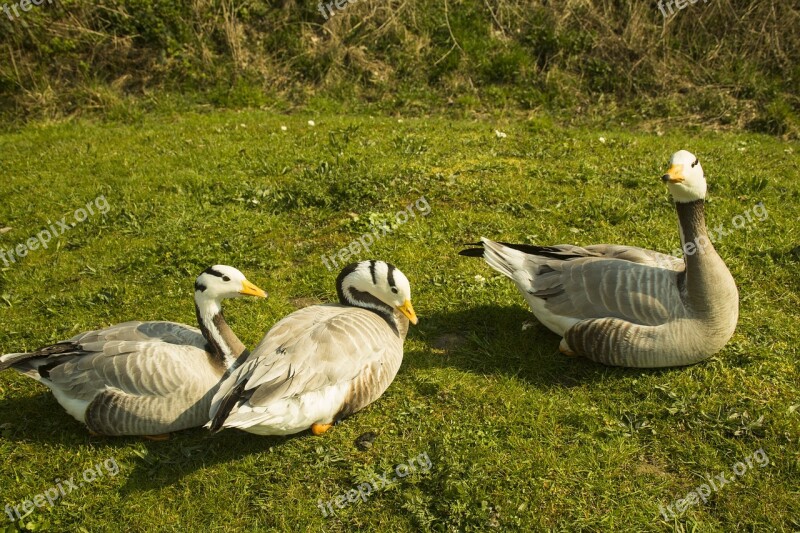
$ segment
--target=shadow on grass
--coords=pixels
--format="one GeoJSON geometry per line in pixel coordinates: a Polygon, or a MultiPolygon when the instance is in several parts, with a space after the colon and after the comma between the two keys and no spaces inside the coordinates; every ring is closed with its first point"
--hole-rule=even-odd
{"type": "MultiPolygon", "coordinates": [[[[92,437],[85,426],[66,413],[49,391],[38,394],[0,400],[0,436],[7,441],[40,444],[42,448],[69,450],[88,448],[105,458],[114,458],[123,453],[129,458],[131,450],[137,457],[132,461],[128,459],[118,461],[126,480],[119,492],[124,495],[158,488],[176,483],[196,470],[215,464],[233,462],[249,456],[256,456],[284,443],[291,437],[263,437],[235,430],[227,430],[213,435],[206,429],[196,428],[173,433],[167,441],[153,441],[140,437],[92,437]]],[[[70,471],[52,473],[67,478],[81,472],[70,471]]],[[[309,433],[305,432],[295,435],[309,437],[309,433]]]]}
{"type": "Polygon", "coordinates": [[[435,313],[421,318],[420,327],[412,331],[409,337],[422,340],[427,346],[425,350],[406,349],[404,360],[409,368],[444,367],[456,367],[471,373],[512,376],[540,388],[569,388],[598,380],[623,379],[639,374],[644,370],[606,366],[580,357],[567,357],[558,351],[559,337],[537,321],[530,311],[522,307],[481,306],[450,312],[435,313]]]}

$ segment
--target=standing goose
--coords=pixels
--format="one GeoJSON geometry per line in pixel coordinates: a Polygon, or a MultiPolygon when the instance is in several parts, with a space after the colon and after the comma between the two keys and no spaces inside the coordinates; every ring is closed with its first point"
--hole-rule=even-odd
{"type": "Polygon", "coordinates": [[[604,364],[631,367],[666,367],[692,364],[707,358],[722,349],[734,332],[738,317],[738,292],[732,276],[714,248],[707,232],[704,215],[704,203],[707,187],[701,164],[689,151],[681,150],[671,157],[669,170],[662,176],[675,202],[685,260],[641,248],[617,245],[596,245],[581,247],[568,245],[540,246],[505,244],[482,238],[483,247],[464,250],[461,255],[484,257],[490,266],[513,280],[526,299],[538,320],[562,338],[559,348],[566,355],[579,355],[604,364]]]}
{"type": "Polygon", "coordinates": [[[402,362],[404,341],[410,324],[418,321],[411,303],[410,285],[405,275],[393,265],[380,261],[365,261],[345,266],[335,281],[340,304],[311,305],[288,315],[272,328],[246,361],[221,384],[212,402],[210,429],[235,428],[262,435],[287,435],[310,429],[315,436],[324,433],[335,423],[365,407],[380,397],[392,382],[402,362]]]}
{"type": "Polygon", "coordinates": [[[195,281],[195,306],[200,329],[172,322],[127,322],[103,329],[80,334],[70,339],[29,353],[0,355],[0,370],[12,368],[46,385],[69,414],[86,425],[94,435],[143,435],[158,439],[170,432],[205,425],[214,390],[224,376],[235,367],[237,358],[247,351],[226,323],[221,308],[222,300],[247,295],[266,298],[266,293],[248,281],[240,271],[228,266],[219,265],[206,269],[195,281]]]}

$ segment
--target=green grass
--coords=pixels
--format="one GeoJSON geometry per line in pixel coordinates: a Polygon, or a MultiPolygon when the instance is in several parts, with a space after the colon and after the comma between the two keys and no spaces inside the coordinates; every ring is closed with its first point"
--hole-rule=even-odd
{"type": "Polygon", "coordinates": [[[321,437],[264,438],[229,430],[214,436],[199,428],[178,434],[165,443],[132,438],[93,438],[63,410],[45,388],[11,371],[0,376],[0,505],[16,505],[104,460],[114,458],[121,468],[34,512],[21,522],[32,531],[313,530],[459,531],[560,529],[662,531],[790,530],[800,528],[800,377],[796,347],[798,336],[800,144],[759,135],[672,130],[663,135],[617,129],[561,129],[541,120],[489,122],[427,118],[399,120],[364,116],[286,116],[251,111],[143,117],[134,124],[76,122],[32,125],[0,137],[0,225],[14,228],[0,237],[0,248],[9,249],[102,194],[111,206],[0,273],[0,353],[32,349],[83,331],[131,319],[164,319],[193,323],[192,280],[207,264],[232,264],[271,294],[269,300],[229,302],[226,316],[245,343],[252,347],[275,321],[294,310],[298,298],[334,299],[334,275],[321,262],[364,232],[370,220],[382,220],[424,195],[432,209],[379,241],[368,256],[393,262],[409,276],[420,323],[409,335],[403,367],[383,398],[321,437]],[[699,155],[710,182],[708,220],[715,227],[763,202],[770,216],[732,233],[716,243],[739,285],[742,312],[735,336],[720,354],[694,367],[656,371],[610,368],[558,354],[558,338],[537,323],[522,331],[532,317],[517,290],[482,262],[457,256],[460,246],[483,235],[511,241],[545,243],[626,243],[669,252],[679,244],[675,216],[660,178],[670,153],[683,147],[699,155]],[[424,452],[433,466],[325,519],[316,506],[424,452]],[[658,510],[734,465],[760,448],[769,456],[769,466],[753,468],[674,521],[663,521],[658,510]],[[370,450],[360,451],[354,441],[369,430],[379,435],[370,450]]]}

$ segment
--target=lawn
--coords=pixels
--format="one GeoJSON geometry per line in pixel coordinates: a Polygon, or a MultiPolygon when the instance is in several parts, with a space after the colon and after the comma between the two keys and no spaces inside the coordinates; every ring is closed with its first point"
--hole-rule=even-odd
{"type": "Polygon", "coordinates": [[[0,353],[33,349],[84,331],[132,319],[195,322],[192,293],[194,277],[208,265],[229,263],[271,294],[267,301],[230,301],[225,315],[244,343],[252,348],[277,319],[308,303],[335,299],[334,276],[322,261],[422,197],[430,207],[381,238],[357,259],[378,258],[395,264],[409,277],[420,324],[409,333],[403,367],[381,400],[319,437],[265,438],[231,430],[212,435],[202,428],[175,434],[167,442],[93,437],[61,408],[46,388],[9,370],[0,376],[0,505],[16,506],[61,484],[64,494],[16,522],[3,518],[7,530],[81,531],[374,530],[388,531],[583,530],[669,531],[794,530],[800,528],[800,373],[797,350],[800,274],[800,144],[767,136],[698,130],[654,132],[626,127],[566,129],[542,119],[504,118],[479,120],[219,111],[205,114],[147,115],[131,123],[81,121],[31,125],[0,136],[0,229],[0,249],[8,251],[52,226],[57,237],[0,267],[0,353]],[[670,154],[684,147],[699,156],[709,180],[708,222],[727,231],[715,244],[740,287],[740,318],[736,334],[721,353],[695,366],[657,371],[611,368],[559,354],[557,337],[535,321],[514,286],[481,261],[457,256],[463,244],[484,236],[510,241],[549,244],[623,243],[669,252],[679,245],[675,214],[660,178],[670,154]],[[410,474],[353,502],[352,488],[401,470],[410,474]],[[721,474],[729,481],[699,500],[685,497],[721,474]],[[98,465],[92,480],[70,489],[65,482],[98,465]],[[371,447],[360,445],[359,436],[376,433],[371,447]]]}

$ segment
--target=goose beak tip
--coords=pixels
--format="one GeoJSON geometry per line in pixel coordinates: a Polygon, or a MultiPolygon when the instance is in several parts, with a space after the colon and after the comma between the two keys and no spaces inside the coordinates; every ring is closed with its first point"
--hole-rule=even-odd
{"type": "Polygon", "coordinates": [[[242,288],[240,292],[241,295],[252,296],[260,298],[267,298],[268,294],[264,291],[255,285],[250,282],[245,280],[242,284],[242,288]]]}
{"type": "Polygon", "coordinates": [[[402,305],[397,307],[397,308],[403,315],[407,317],[410,322],[414,325],[418,325],[418,317],[417,317],[410,300],[406,300],[402,305]]]}

